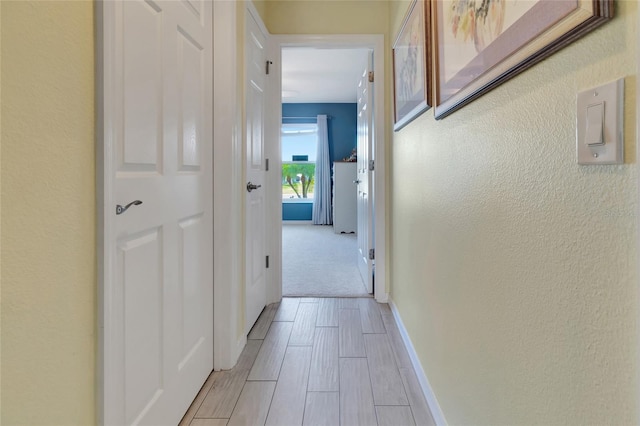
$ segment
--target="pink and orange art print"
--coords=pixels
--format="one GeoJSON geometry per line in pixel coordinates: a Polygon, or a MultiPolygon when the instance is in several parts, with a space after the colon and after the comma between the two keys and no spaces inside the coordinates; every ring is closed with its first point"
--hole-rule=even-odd
{"type": "Polygon", "coordinates": [[[434,20],[436,49],[435,114],[437,119],[442,118],[465,105],[565,46],[577,38],[610,19],[613,15],[613,0],[436,0],[435,5],[434,20]]]}

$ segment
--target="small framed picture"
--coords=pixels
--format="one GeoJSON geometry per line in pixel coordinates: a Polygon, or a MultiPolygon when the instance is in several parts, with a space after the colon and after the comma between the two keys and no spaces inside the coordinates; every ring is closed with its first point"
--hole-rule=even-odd
{"type": "Polygon", "coordinates": [[[431,69],[430,38],[430,0],[414,0],[408,10],[393,48],[394,102],[394,131],[398,131],[431,107],[431,69]]]}

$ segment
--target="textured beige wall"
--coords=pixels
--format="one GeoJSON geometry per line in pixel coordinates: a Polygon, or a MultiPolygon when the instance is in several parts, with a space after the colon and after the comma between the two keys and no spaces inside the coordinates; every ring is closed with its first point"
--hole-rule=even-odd
{"type": "Polygon", "coordinates": [[[339,1],[325,0],[301,0],[297,1],[285,0],[267,0],[265,24],[272,34],[363,34],[386,33],[388,26],[388,2],[376,0],[343,0],[339,1]]]}
{"type": "MultiPolygon", "coordinates": [[[[1,387],[2,379],[2,337],[1,333],[2,327],[2,250],[1,238],[2,232],[2,178],[1,167],[0,168],[0,412],[2,412],[2,385],[1,387]]],[[[2,63],[1,59],[2,55],[2,51],[1,47],[2,43],[2,8],[0,4],[0,101],[2,98],[2,63]]],[[[2,151],[2,114],[1,101],[0,103],[0,164],[1,166],[2,151]]],[[[1,424],[1,417],[0,422],[1,424]]]]}
{"type": "MultiPolygon", "coordinates": [[[[481,425],[520,424],[637,424],[637,315],[637,172],[636,157],[637,2],[617,1],[617,16],[613,21],[445,119],[435,122],[432,109],[393,137],[391,206],[393,219],[392,294],[448,423],[481,425]],[[575,157],[576,92],[625,76],[625,166],[578,166],[575,157]]],[[[406,5],[393,2],[390,17],[395,34],[406,5]]]]}
{"type": "Polygon", "coordinates": [[[267,9],[267,0],[252,0],[252,2],[259,14],[262,20],[265,21],[266,17],[267,9]]]}
{"type": "Polygon", "coordinates": [[[2,71],[1,131],[2,145],[1,172],[2,190],[2,404],[1,423],[7,425],[86,425],[95,422],[95,399],[94,386],[96,326],[95,195],[94,164],[94,62],[93,3],[88,1],[66,2],[2,1],[2,71]]]}

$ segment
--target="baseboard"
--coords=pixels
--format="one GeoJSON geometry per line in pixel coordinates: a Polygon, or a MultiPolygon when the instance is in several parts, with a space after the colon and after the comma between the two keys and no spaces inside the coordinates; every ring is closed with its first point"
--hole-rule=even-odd
{"type": "Polygon", "coordinates": [[[447,424],[443,413],[425,373],[420,362],[414,347],[397,309],[397,308],[390,297],[388,302],[394,316],[397,325],[413,366],[420,385],[432,415],[437,426],[446,426],[447,424]]]}
{"type": "Polygon", "coordinates": [[[283,220],[282,223],[284,225],[312,225],[314,221],[310,220],[283,220]]]}

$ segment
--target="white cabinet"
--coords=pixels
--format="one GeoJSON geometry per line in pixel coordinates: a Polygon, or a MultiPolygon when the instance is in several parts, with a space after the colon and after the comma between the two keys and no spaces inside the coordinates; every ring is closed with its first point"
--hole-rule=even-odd
{"type": "Polygon", "coordinates": [[[333,225],[335,233],[355,233],[357,229],[357,186],[354,182],[357,178],[357,162],[334,162],[333,171],[333,225]]]}

